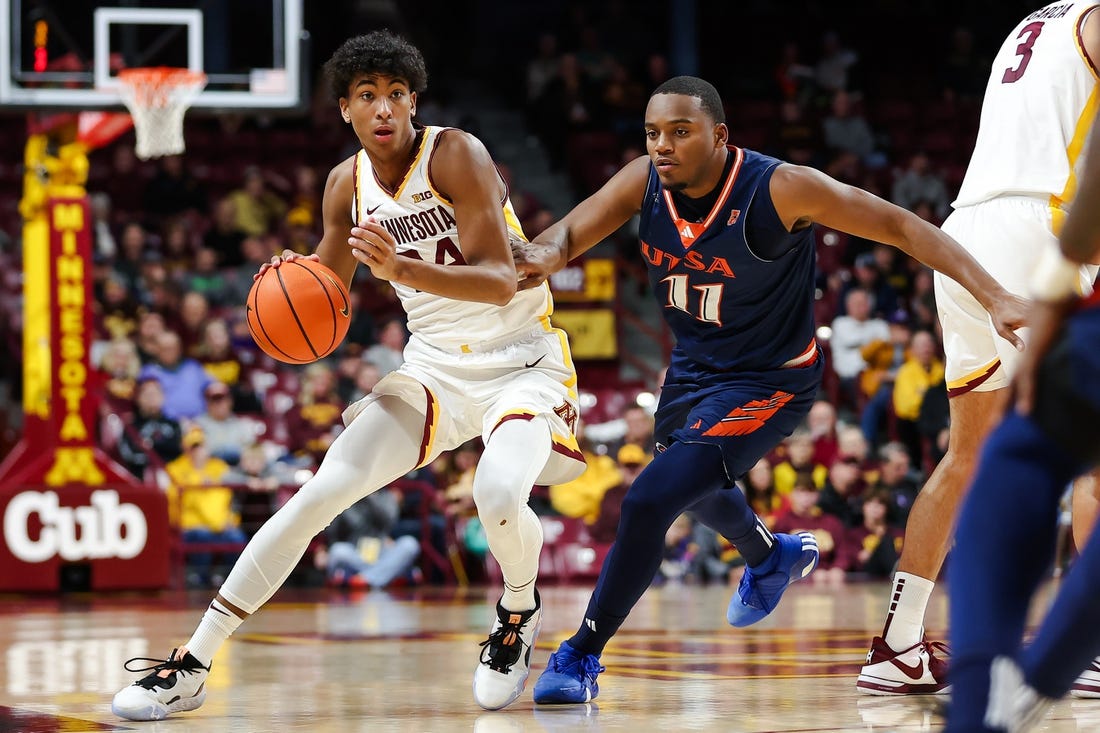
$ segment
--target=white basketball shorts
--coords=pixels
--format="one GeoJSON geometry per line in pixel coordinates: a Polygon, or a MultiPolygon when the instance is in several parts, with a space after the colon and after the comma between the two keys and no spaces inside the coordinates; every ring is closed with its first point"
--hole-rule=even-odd
{"type": "Polygon", "coordinates": [[[395,395],[424,415],[424,436],[418,465],[425,465],[442,453],[480,435],[487,442],[496,426],[506,420],[545,416],[551,426],[553,445],[550,459],[535,483],[546,485],[563,483],[579,476],[586,466],[573,431],[579,414],[576,392],[576,375],[564,332],[557,330],[533,332],[529,337],[501,345],[485,344],[468,353],[454,353],[434,348],[413,335],[405,349],[405,364],[379,381],[371,394],[348,407],[343,414],[346,425],[381,395],[395,395]]]}
{"type": "MultiPolygon", "coordinates": [[[[1038,198],[1021,196],[999,198],[955,210],[943,224],[943,230],[958,241],[1010,293],[1027,297],[1030,278],[1043,249],[1058,246],[1051,227],[1051,211],[1047,202],[1038,198]]],[[[1015,371],[1020,355],[1012,345],[998,335],[987,312],[969,292],[956,282],[937,272],[934,276],[936,302],[943,333],[948,394],[954,396],[970,391],[990,391],[1006,387],[1015,371]]],[[[1082,292],[1090,292],[1096,267],[1082,268],[1082,292]]],[[[1027,341],[1027,329],[1021,329],[1020,334],[1027,341]]]]}

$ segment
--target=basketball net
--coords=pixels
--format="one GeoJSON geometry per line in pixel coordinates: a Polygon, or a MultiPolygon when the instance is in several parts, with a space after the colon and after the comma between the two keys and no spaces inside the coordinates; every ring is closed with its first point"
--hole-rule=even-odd
{"type": "Polygon", "coordinates": [[[184,152],[183,119],[187,109],[206,84],[206,74],[182,68],[152,67],[125,69],[118,74],[120,96],[132,116],[136,135],[136,156],[143,160],[184,152]]]}

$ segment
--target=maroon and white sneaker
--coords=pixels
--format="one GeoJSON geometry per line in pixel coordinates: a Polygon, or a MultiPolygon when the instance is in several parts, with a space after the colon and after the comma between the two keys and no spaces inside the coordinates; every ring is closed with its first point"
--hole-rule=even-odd
{"type": "Polygon", "coordinates": [[[947,655],[947,646],[939,642],[929,642],[925,639],[901,651],[895,651],[888,646],[882,637],[874,637],[866,662],[862,668],[856,684],[858,692],[870,695],[908,695],[945,694],[951,690],[947,680],[947,662],[936,655],[937,651],[947,655]]]}
{"type": "Polygon", "coordinates": [[[1078,698],[1100,698],[1100,658],[1093,660],[1088,667],[1076,680],[1072,686],[1070,692],[1071,696],[1078,698]]]}

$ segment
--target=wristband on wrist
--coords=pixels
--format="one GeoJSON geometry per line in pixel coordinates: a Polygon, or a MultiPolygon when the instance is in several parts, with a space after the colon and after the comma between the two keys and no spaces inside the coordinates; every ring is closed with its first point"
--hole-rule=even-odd
{"type": "Polygon", "coordinates": [[[1080,268],[1077,264],[1065,258],[1059,248],[1046,248],[1036,265],[1030,284],[1030,294],[1033,299],[1050,302],[1064,300],[1079,294],[1080,268]]]}

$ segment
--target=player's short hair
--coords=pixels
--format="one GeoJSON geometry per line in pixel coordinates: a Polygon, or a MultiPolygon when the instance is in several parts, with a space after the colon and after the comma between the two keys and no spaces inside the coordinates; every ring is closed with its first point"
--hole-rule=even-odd
{"type": "Polygon", "coordinates": [[[420,93],[427,87],[427,73],[423,57],[419,49],[404,38],[388,30],[380,30],[350,38],[341,45],[324,65],[324,71],[329,81],[331,94],[337,100],[348,95],[349,87],[356,77],[365,73],[376,73],[402,79],[408,83],[410,91],[420,93]]]}
{"type": "Polygon", "coordinates": [[[651,98],[659,94],[675,94],[695,97],[699,99],[704,111],[717,123],[725,123],[725,118],[723,105],[719,94],[713,85],[702,79],[690,76],[677,76],[664,82],[653,91],[651,98]]]}

